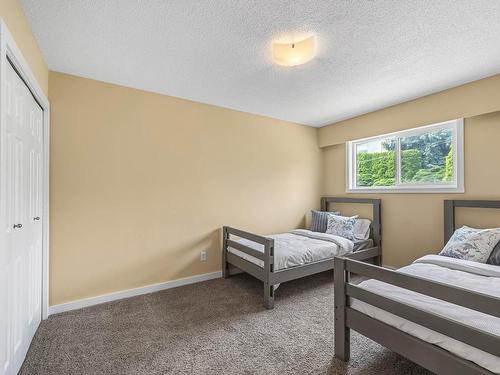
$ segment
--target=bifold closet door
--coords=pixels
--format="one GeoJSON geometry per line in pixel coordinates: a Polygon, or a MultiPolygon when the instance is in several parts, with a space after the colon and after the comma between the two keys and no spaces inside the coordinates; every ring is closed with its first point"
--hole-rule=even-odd
{"type": "Polygon", "coordinates": [[[1,82],[3,86],[4,100],[2,110],[6,113],[1,131],[0,197],[2,234],[0,254],[1,277],[0,328],[0,374],[15,374],[21,366],[32,339],[41,320],[42,274],[42,234],[43,128],[43,112],[26,85],[11,65],[7,63],[5,82],[1,82]]]}

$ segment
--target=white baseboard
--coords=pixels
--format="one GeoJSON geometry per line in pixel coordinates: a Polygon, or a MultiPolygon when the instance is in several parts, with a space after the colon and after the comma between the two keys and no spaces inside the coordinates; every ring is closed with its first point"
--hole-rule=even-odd
{"type": "Polygon", "coordinates": [[[155,292],[163,290],[196,283],[223,277],[221,271],[216,272],[208,273],[180,279],[154,284],[132,289],[120,291],[98,296],[73,301],[61,304],[55,305],[49,307],[49,315],[82,308],[117,300],[155,292]]]}

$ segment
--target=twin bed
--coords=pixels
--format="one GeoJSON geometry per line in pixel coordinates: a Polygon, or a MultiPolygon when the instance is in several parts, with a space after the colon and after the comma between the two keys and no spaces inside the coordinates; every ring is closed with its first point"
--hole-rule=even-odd
{"type": "Polygon", "coordinates": [[[223,243],[222,247],[223,259],[223,277],[228,278],[234,268],[252,275],[264,283],[264,303],[267,309],[274,308],[274,293],[276,288],[280,283],[333,269],[335,256],[343,256],[347,258],[381,264],[381,207],[379,199],[340,198],[333,197],[322,197],[321,202],[321,211],[328,211],[329,205],[336,203],[359,204],[372,205],[372,222],[369,236],[365,239],[353,240],[330,234],[301,229],[285,233],[265,237],[230,227],[223,227],[223,243]],[[236,241],[232,236],[240,237],[236,241]]]}
{"type": "MultiPolygon", "coordinates": [[[[500,374],[500,266],[438,255],[428,255],[416,260],[413,264],[394,271],[343,257],[335,258],[334,286],[335,326],[335,356],[343,360],[348,360],[350,355],[350,328],[438,374],[500,374]],[[356,285],[350,282],[351,273],[368,279],[356,285]]],[[[451,238],[455,230],[455,207],[500,208],[500,201],[476,201],[450,200],[445,202],[445,244],[451,238]]]]}

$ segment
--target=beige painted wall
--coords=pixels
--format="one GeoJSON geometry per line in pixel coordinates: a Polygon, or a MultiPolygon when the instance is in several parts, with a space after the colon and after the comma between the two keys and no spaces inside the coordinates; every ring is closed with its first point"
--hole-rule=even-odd
{"type": "Polygon", "coordinates": [[[313,128],[76,77],[50,72],[51,128],[51,192],[50,305],[82,298],[220,270],[220,227],[226,224],[262,233],[278,232],[304,225],[305,214],[312,208],[319,207],[321,184],[321,152],[317,145],[317,130],[313,128]],[[199,258],[201,250],[208,250],[208,262],[200,263],[199,258]]]}
{"type": "MultiPolygon", "coordinates": [[[[323,128],[319,132],[319,141],[321,145],[334,144],[323,148],[324,193],[328,195],[337,195],[367,197],[381,197],[382,203],[383,237],[384,264],[392,266],[401,266],[425,254],[438,252],[442,247],[443,235],[443,199],[500,199],[500,155],[498,151],[498,141],[500,137],[500,76],[495,76],[488,79],[389,108],[323,128]],[[345,140],[353,139],[428,124],[433,122],[456,118],[468,113],[483,113],[490,110],[495,112],[465,118],[465,194],[345,194],[345,140]],[[482,87],[488,95],[478,91],[478,87],[482,87]]],[[[486,226],[500,226],[500,214],[496,212],[477,211],[461,209],[458,213],[458,224],[464,224],[486,226]]]]}
{"type": "Polygon", "coordinates": [[[0,16],[4,21],[15,40],[24,57],[27,61],[41,88],[48,96],[48,69],[44,61],[43,57],[34,37],[30,26],[26,18],[19,0],[0,0],[0,16]]]}
{"type": "Polygon", "coordinates": [[[345,142],[349,140],[363,138],[410,128],[457,118],[465,118],[500,110],[500,75],[489,77],[431,95],[410,101],[367,114],[333,124],[319,129],[319,140],[320,148],[345,142]]]}

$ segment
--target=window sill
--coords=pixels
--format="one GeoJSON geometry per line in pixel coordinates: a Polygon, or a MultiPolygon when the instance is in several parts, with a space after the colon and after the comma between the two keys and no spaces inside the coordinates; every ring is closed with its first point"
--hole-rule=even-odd
{"type": "Polygon", "coordinates": [[[437,188],[439,187],[431,188],[402,188],[398,187],[394,188],[383,187],[379,188],[356,188],[354,189],[350,188],[346,189],[346,193],[351,194],[389,193],[400,194],[460,194],[465,193],[465,189],[460,187],[447,187],[437,188]]]}

